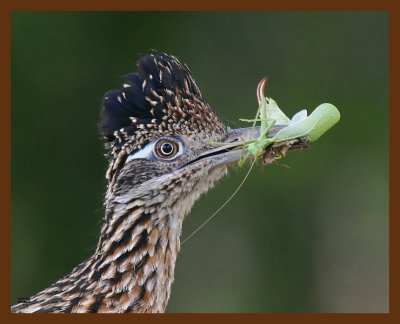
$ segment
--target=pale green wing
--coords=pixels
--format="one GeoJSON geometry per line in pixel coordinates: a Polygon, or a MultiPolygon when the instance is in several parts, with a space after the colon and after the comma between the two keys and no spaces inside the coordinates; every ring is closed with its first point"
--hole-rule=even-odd
{"type": "Polygon", "coordinates": [[[293,122],[288,126],[284,128],[277,133],[272,140],[272,142],[281,142],[301,137],[308,137],[309,141],[312,142],[316,140],[321,136],[340,120],[340,114],[337,108],[331,104],[325,103],[320,105],[313,111],[311,115],[305,118],[303,111],[300,116],[296,116],[293,120],[296,122],[293,122]]]}

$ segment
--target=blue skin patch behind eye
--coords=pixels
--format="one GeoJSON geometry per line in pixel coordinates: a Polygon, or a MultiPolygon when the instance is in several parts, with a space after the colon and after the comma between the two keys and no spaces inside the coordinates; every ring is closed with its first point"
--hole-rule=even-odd
{"type": "Polygon", "coordinates": [[[163,138],[152,141],[149,143],[143,148],[129,155],[126,161],[126,163],[127,163],[132,160],[137,159],[145,159],[149,161],[154,161],[158,160],[167,161],[173,161],[187,151],[186,146],[180,136],[172,136],[174,137],[163,138]],[[178,144],[179,150],[177,154],[175,155],[170,159],[163,159],[156,156],[154,152],[155,147],[158,141],[162,140],[163,139],[169,139],[173,140],[178,144]]]}

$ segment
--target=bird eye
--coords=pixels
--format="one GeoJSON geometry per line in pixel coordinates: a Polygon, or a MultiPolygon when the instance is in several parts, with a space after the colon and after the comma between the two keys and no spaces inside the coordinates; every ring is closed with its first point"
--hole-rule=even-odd
{"type": "Polygon", "coordinates": [[[158,157],[163,158],[171,158],[175,156],[179,151],[179,147],[177,143],[171,140],[164,140],[166,139],[158,141],[155,147],[155,153],[158,157]]]}

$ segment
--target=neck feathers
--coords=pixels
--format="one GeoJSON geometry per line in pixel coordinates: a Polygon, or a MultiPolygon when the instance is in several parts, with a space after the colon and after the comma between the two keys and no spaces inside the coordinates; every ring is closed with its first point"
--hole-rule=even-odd
{"type": "Polygon", "coordinates": [[[203,168],[198,170],[191,170],[190,174],[176,174],[175,178],[159,177],[157,181],[147,181],[143,186],[136,187],[122,195],[115,195],[112,189],[107,192],[106,211],[100,238],[95,253],[86,261],[77,266],[72,272],[48,288],[30,298],[28,302],[13,307],[12,312],[31,313],[39,312],[52,313],[76,313],[99,312],[117,313],[130,312],[164,312],[170,296],[176,260],[180,247],[180,238],[183,220],[201,194],[211,188],[216,180],[226,174],[226,168],[209,170],[203,168]],[[200,177],[204,172],[208,172],[208,177],[200,177]]]}

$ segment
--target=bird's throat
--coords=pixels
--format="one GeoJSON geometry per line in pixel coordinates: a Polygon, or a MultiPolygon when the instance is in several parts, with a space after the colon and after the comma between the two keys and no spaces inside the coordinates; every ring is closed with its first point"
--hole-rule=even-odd
{"type": "Polygon", "coordinates": [[[210,189],[226,172],[226,168],[210,170],[211,176],[205,178],[197,176],[197,170],[192,168],[186,178],[181,175],[177,181],[171,180],[157,185],[157,199],[152,193],[152,186],[148,186],[146,195],[141,194],[139,199],[133,190],[130,194],[133,200],[128,200],[128,195],[116,197],[110,196],[106,206],[106,213],[100,239],[95,254],[91,260],[92,278],[99,281],[97,290],[104,296],[105,289],[110,295],[110,301],[106,296],[97,312],[164,312],[168,302],[174,277],[175,264],[180,248],[180,238],[183,220],[202,193],[210,189]],[[161,192],[165,192],[165,199],[160,199],[161,192]],[[120,297],[117,301],[115,292],[120,297]]]}

